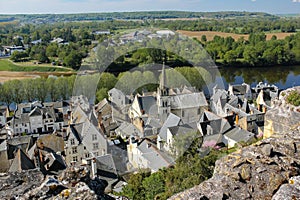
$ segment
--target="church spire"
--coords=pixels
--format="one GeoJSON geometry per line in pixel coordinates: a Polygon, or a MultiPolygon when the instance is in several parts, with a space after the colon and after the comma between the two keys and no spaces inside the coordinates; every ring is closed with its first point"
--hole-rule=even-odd
{"type": "Polygon", "coordinates": [[[165,89],[166,80],[165,67],[165,62],[163,61],[162,71],[160,81],[160,87],[159,85],[160,89],[161,90],[165,89]]]}

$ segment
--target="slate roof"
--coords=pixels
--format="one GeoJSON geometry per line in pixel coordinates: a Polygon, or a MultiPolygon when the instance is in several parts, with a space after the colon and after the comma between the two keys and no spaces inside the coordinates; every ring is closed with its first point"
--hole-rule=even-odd
{"type": "Polygon", "coordinates": [[[157,115],[157,104],[156,104],[157,102],[155,97],[153,96],[139,96],[137,99],[140,106],[140,109],[144,111],[145,114],[152,115],[152,116],[157,115]]]}
{"type": "Polygon", "coordinates": [[[32,107],[31,103],[23,103],[21,104],[17,104],[17,106],[14,114],[15,114],[16,117],[20,117],[21,115],[21,114],[25,113],[29,113],[30,112],[32,108],[30,107],[32,107]]]}
{"type": "Polygon", "coordinates": [[[40,108],[36,107],[29,113],[29,117],[34,116],[41,116],[42,114],[42,110],[40,108]]]}
{"type": "Polygon", "coordinates": [[[174,114],[170,113],[168,117],[162,127],[159,133],[160,138],[166,141],[167,139],[167,129],[170,127],[177,126],[179,125],[181,121],[180,117],[179,117],[174,114]]]}
{"type": "Polygon", "coordinates": [[[204,111],[203,115],[202,115],[199,123],[200,127],[201,128],[204,135],[208,134],[207,131],[207,127],[210,126],[213,131],[212,135],[213,134],[215,134],[224,133],[230,129],[231,129],[231,127],[230,123],[226,120],[208,111],[204,111]]]}
{"type": "Polygon", "coordinates": [[[207,135],[203,137],[203,143],[202,147],[213,147],[221,143],[222,143],[222,141],[223,135],[221,134],[214,134],[212,135],[207,135]]]}
{"type": "Polygon", "coordinates": [[[203,92],[199,92],[199,93],[186,94],[182,94],[174,96],[171,96],[171,108],[174,109],[179,109],[192,108],[204,106],[208,106],[208,104],[205,97],[203,92]]]}
{"type": "Polygon", "coordinates": [[[227,99],[228,95],[226,90],[221,89],[217,89],[215,93],[211,96],[211,100],[214,102],[216,102],[220,99],[227,99]]]}
{"type": "Polygon", "coordinates": [[[122,135],[131,136],[131,135],[138,136],[142,137],[143,136],[141,132],[131,123],[125,122],[124,122],[115,130],[117,133],[121,133],[122,135]]]}
{"type": "MultiPolygon", "coordinates": [[[[97,169],[103,171],[112,173],[117,174],[117,172],[116,168],[115,163],[111,154],[109,154],[105,155],[96,157],[96,161],[97,169]]],[[[100,175],[99,173],[98,175],[100,175]]]]}
{"type": "Polygon", "coordinates": [[[154,144],[149,141],[150,140],[145,139],[139,144],[137,148],[139,149],[142,154],[140,155],[143,156],[148,162],[148,164],[151,169],[151,170],[156,171],[164,167],[168,167],[169,166],[173,163],[171,158],[159,150],[157,148],[154,144]]]}
{"type": "Polygon", "coordinates": [[[222,118],[217,115],[213,113],[206,110],[205,110],[202,115],[201,114],[200,121],[198,122],[202,122],[216,120],[222,118]]]}
{"type": "Polygon", "coordinates": [[[195,130],[194,129],[188,125],[186,123],[185,125],[170,127],[168,128],[172,135],[174,136],[179,135],[183,135],[191,132],[195,130]]]}
{"type": "Polygon", "coordinates": [[[34,169],[35,167],[34,163],[28,157],[21,149],[17,149],[17,151],[10,167],[9,172],[21,172],[23,170],[34,169]]]}
{"type": "Polygon", "coordinates": [[[237,142],[241,142],[242,141],[247,142],[251,140],[253,137],[254,139],[254,134],[250,132],[245,130],[238,127],[236,127],[234,128],[226,133],[225,132],[225,136],[237,142]]]}
{"type": "Polygon", "coordinates": [[[75,137],[78,141],[80,144],[82,141],[82,136],[81,136],[84,124],[85,123],[79,123],[81,124],[76,124],[70,125],[71,132],[75,137]]]}

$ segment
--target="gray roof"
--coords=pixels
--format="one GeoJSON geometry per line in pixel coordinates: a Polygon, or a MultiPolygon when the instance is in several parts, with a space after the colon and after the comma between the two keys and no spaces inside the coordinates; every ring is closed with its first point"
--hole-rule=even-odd
{"type": "Polygon", "coordinates": [[[15,115],[16,117],[20,117],[22,113],[23,114],[24,112],[29,113],[31,111],[32,107],[31,103],[24,103],[20,104],[17,104],[16,110],[15,111],[15,115]]]}
{"type": "Polygon", "coordinates": [[[238,95],[242,95],[246,94],[247,90],[247,85],[245,84],[241,84],[243,85],[232,85],[232,88],[233,94],[238,95]]]}
{"type": "Polygon", "coordinates": [[[167,139],[167,129],[170,127],[177,126],[179,125],[181,121],[180,117],[179,117],[174,114],[170,113],[168,117],[162,127],[159,133],[160,138],[166,141],[167,139]]]}
{"type": "Polygon", "coordinates": [[[214,102],[216,102],[220,99],[227,99],[228,95],[226,90],[221,89],[217,89],[215,93],[215,95],[214,93],[211,97],[211,100],[214,102]]]}
{"type": "Polygon", "coordinates": [[[149,117],[149,119],[148,117],[146,121],[145,119],[145,127],[157,128],[161,128],[162,125],[160,123],[158,119],[152,118],[149,117]]]}
{"type": "Polygon", "coordinates": [[[156,104],[157,102],[155,97],[153,96],[140,96],[136,99],[138,99],[138,102],[140,106],[140,109],[144,111],[145,114],[152,115],[156,115],[157,113],[157,104],[156,104]]]}
{"type": "Polygon", "coordinates": [[[97,157],[96,158],[97,169],[107,172],[108,172],[112,173],[117,174],[117,172],[115,164],[113,158],[111,154],[106,154],[108,155],[105,155],[97,157]]]}
{"type": "Polygon", "coordinates": [[[219,118],[222,118],[217,115],[213,113],[206,110],[205,110],[201,116],[200,118],[200,122],[202,122],[216,120],[221,119],[219,118]]]}
{"type": "Polygon", "coordinates": [[[171,108],[174,109],[194,108],[197,107],[208,106],[208,104],[205,97],[203,92],[198,92],[200,93],[182,94],[174,96],[171,97],[171,108]]]}
{"type": "Polygon", "coordinates": [[[70,128],[71,132],[79,142],[80,143],[82,142],[82,138],[81,134],[82,136],[82,132],[84,124],[85,123],[79,123],[81,124],[76,124],[70,125],[70,128]]]}
{"type": "Polygon", "coordinates": [[[0,153],[2,151],[6,151],[7,149],[7,143],[5,139],[0,145],[0,153]]]}
{"type": "Polygon", "coordinates": [[[165,154],[159,150],[158,150],[156,146],[148,140],[144,139],[146,140],[142,141],[137,148],[139,149],[142,154],[142,155],[148,162],[148,164],[151,170],[156,171],[157,171],[162,168],[170,166],[172,163],[172,159],[165,154]]]}
{"type": "Polygon", "coordinates": [[[236,127],[226,133],[225,136],[237,142],[241,142],[242,141],[247,142],[251,140],[253,137],[254,139],[254,134],[250,132],[245,130],[238,127],[236,127]]]}
{"type": "Polygon", "coordinates": [[[187,133],[189,133],[193,131],[194,131],[194,129],[188,125],[185,124],[185,125],[170,127],[168,128],[172,135],[174,136],[179,135],[183,135],[187,133]]]}
{"type": "Polygon", "coordinates": [[[131,123],[125,122],[123,122],[116,130],[117,133],[121,133],[123,135],[130,136],[132,135],[137,136],[141,136],[139,137],[143,136],[141,132],[131,123]]]}
{"type": "Polygon", "coordinates": [[[217,145],[218,144],[222,143],[222,139],[223,135],[221,134],[215,134],[211,135],[207,135],[203,137],[203,142],[202,147],[213,146],[217,145]]]}
{"type": "Polygon", "coordinates": [[[34,169],[35,167],[34,163],[28,157],[21,149],[17,149],[17,151],[10,167],[9,172],[19,172],[23,170],[34,169]]]}
{"type": "Polygon", "coordinates": [[[42,114],[42,110],[40,108],[36,107],[29,113],[29,117],[34,116],[41,116],[42,114]]]}
{"type": "Polygon", "coordinates": [[[231,125],[230,124],[227,120],[220,117],[208,111],[205,111],[201,117],[200,122],[200,126],[204,135],[208,134],[207,133],[207,126],[209,126],[212,128],[213,132],[212,134],[215,134],[224,133],[230,129],[231,129],[231,125]]]}

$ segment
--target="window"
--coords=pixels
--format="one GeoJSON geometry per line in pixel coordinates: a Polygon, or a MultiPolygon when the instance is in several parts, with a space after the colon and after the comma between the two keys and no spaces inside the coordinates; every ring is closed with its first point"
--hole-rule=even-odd
{"type": "Polygon", "coordinates": [[[85,156],[87,158],[89,158],[89,153],[86,153],[85,156]]]}
{"type": "Polygon", "coordinates": [[[94,156],[96,157],[100,155],[99,154],[98,152],[94,152],[94,156]]]}
{"type": "Polygon", "coordinates": [[[98,149],[98,143],[93,143],[93,148],[94,150],[98,149]]]}
{"type": "Polygon", "coordinates": [[[201,111],[201,110],[202,109],[198,108],[197,114],[200,115],[201,111]]]}
{"type": "Polygon", "coordinates": [[[75,140],[73,139],[70,140],[71,145],[75,145],[75,140]]]}
{"type": "Polygon", "coordinates": [[[72,160],[73,162],[77,162],[78,160],[77,156],[73,157],[72,160]]]}
{"type": "Polygon", "coordinates": [[[77,147],[72,147],[72,153],[75,154],[77,153],[77,147]]]}
{"type": "Polygon", "coordinates": [[[185,115],[185,112],[183,110],[182,112],[182,117],[186,116],[185,115]]]}
{"type": "Polygon", "coordinates": [[[92,135],[92,139],[93,141],[97,140],[97,135],[95,134],[92,135]]]}

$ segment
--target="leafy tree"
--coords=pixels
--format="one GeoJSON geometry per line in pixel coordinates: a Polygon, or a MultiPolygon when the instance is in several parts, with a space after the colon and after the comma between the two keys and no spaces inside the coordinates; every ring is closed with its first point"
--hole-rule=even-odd
{"type": "Polygon", "coordinates": [[[72,51],[64,58],[63,62],[65,66],[68,66],[74,69],[79,69],[81,65],[82,60],[82,56],[81,53],[74,50],[72,51]]]}
{"type": "Polygon", "coordinates": [[[11,56],[10,59],[15,62],[19,62],[28,57],[28,54],[24,51],[14,51],[11,56]]]}
{"type": "Polygon", "coordinates": [[[108,89],[106,88],[103,88],[99,89],[96,93],[96,103],[97,103],[101,101],[106,98],[108,98],[108,89]]]}
{"type": "Polygon", "coordinates": [[[165,182],[163,173],[159,171],[160,172],[155,173],[150,176],[145,178],[142,182],[142,185],[145,190],[145,199],[150,200],[156,199],[155,198],[156,196],[164,192],[165,192],[165,182]]]}

